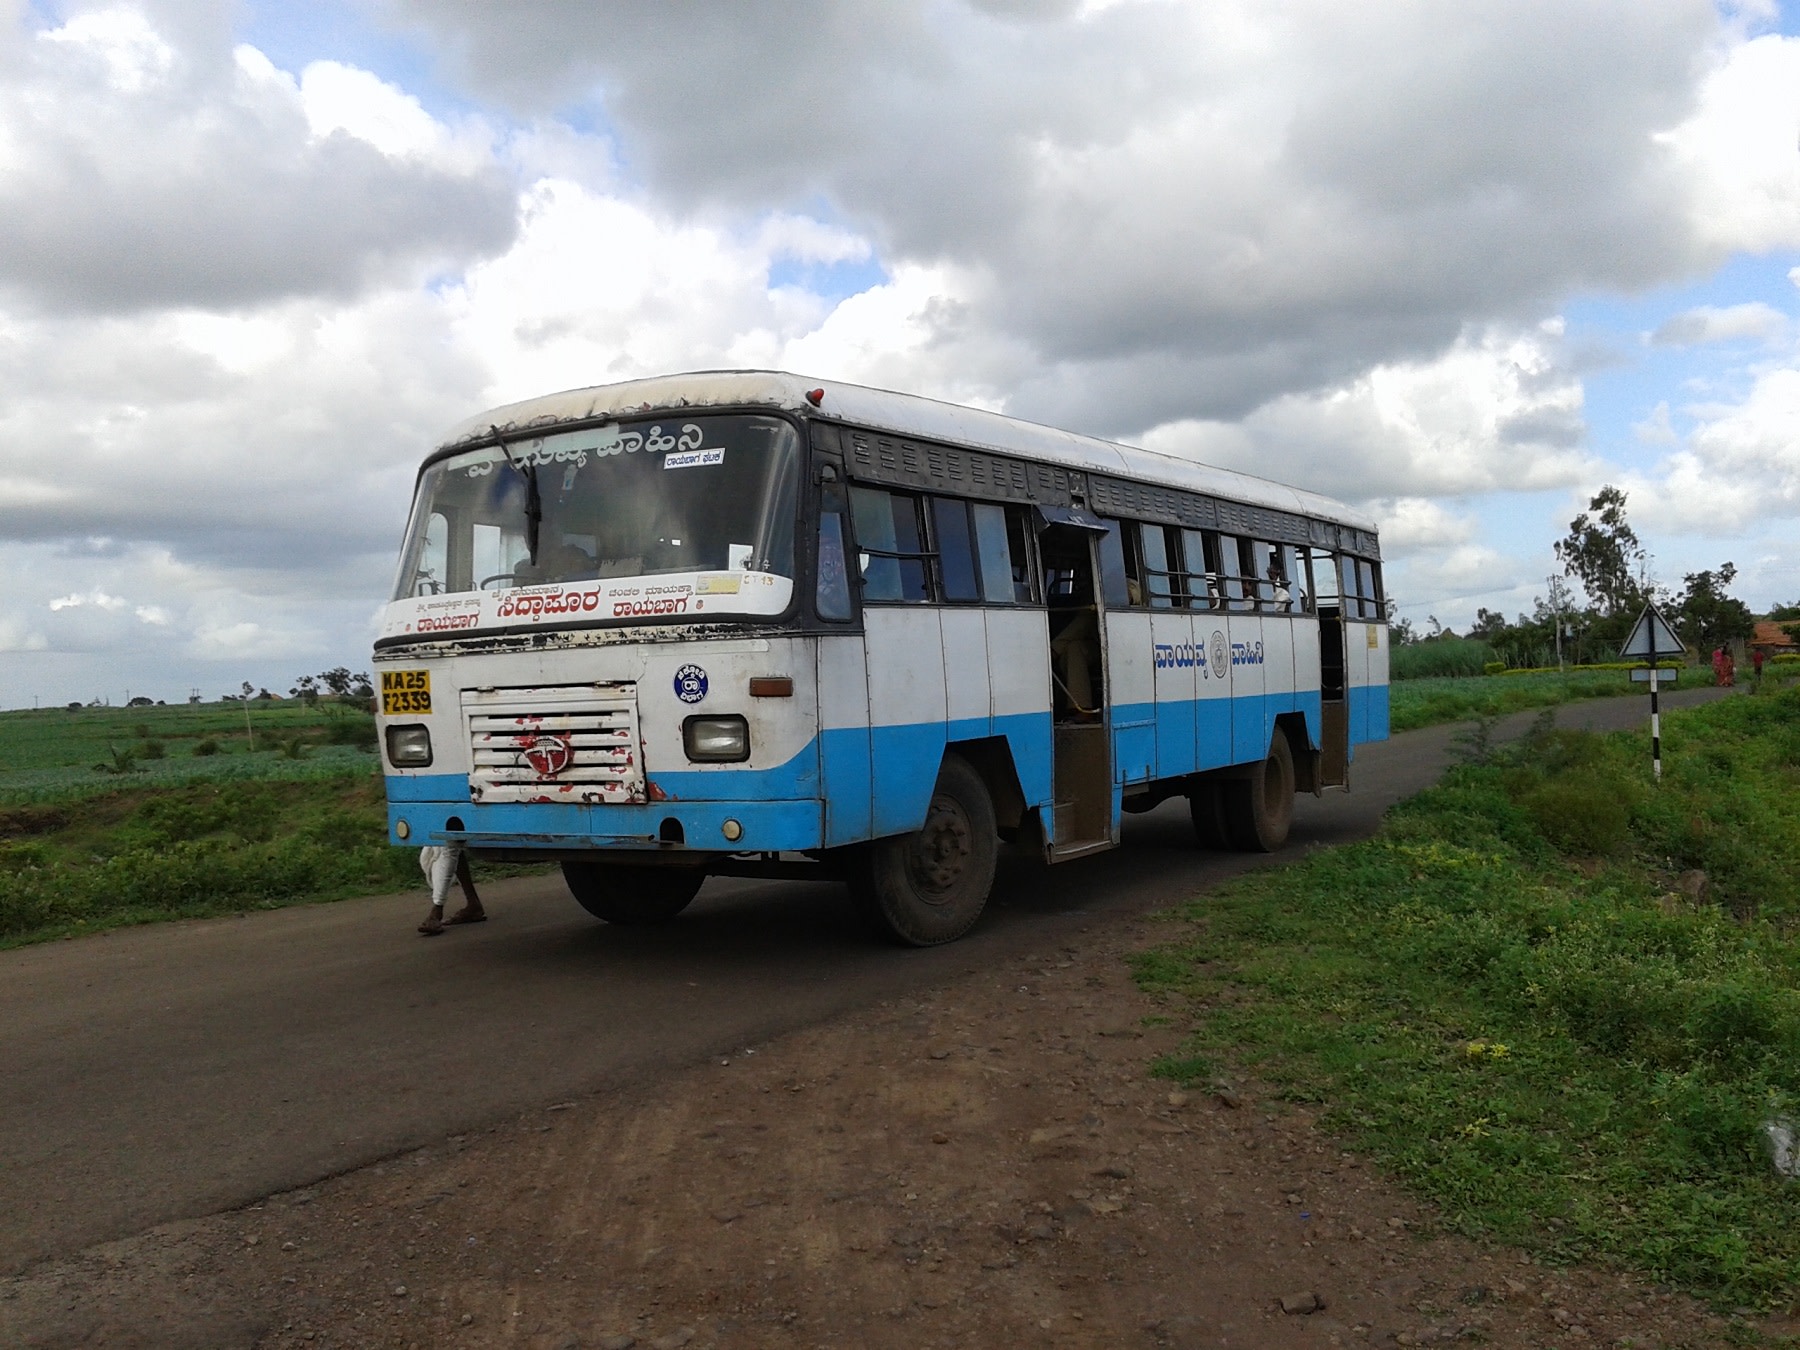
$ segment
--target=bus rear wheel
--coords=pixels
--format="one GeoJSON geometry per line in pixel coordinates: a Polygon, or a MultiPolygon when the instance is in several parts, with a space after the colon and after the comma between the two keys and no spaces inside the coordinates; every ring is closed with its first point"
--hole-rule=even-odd
{"type": "Polygon", "coordinates": [[[900,944],[923,947],[938,945],[958,939],[976,923],[985,907],[995,876],[999,845],[994,807],[982,778],[965,760],[950,754],[942,765],[921,830],[877,841],[868,850],[865,867],[853,890],[860,910],[876,931],[900,944]]]}
{"type": "Polygon", "coordinates": [[[1190,813],[1197,842],[1201,847],[1211,850],[1224,850],[1233,846],[1225,809],[1224,786],[1216,776],[1208,775],[1200,778],[1188,794],[1190,813]]]}
{"type": "Polygon", "coordinates": [[[1233,847],[1246,852],[1276,852],[1284,846],[1291,829],[1295,788],[1295,771],[1286,733],[1277,729],[1272,739],[1267,758],[1223,783],[1224,814],[1233,847]]]}
{"type": "Polygon", "coordinates": [[[595,917],[617,925],[647,925],[671,921],[692,901],[706,878],[701,868],[651,866],[637,867],[609,863],[563,862],[561,866],[567,887],[581,907],[595,917]]]}

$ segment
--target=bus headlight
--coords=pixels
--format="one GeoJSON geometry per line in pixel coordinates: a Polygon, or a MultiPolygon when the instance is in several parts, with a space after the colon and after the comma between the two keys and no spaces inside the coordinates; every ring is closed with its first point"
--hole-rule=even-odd
{"type": "Polygon", "coordinates": [[[428,727],[422,724],[390,725],[386,730],[386,743],[389,762],[396,767],[424,767],[432,764],[432,749],[428,727]]]}
{"type": "Polygon", "coordinates": [[[684,747],[689,760],[696,762],[739,762],[749,759],[749,739],[746,719],[741,715],[721,716],[691,716],[683,722],[684,747]]]}

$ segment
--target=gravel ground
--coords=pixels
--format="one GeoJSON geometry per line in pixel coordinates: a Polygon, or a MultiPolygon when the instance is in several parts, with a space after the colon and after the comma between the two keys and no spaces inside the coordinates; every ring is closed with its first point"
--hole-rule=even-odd
{"type": "Polygon", "coordinates": [[[939,989],[740,1051],[627,1094],[572,1100],[233,1212],[156,1228],[0,1282],[0,1344],[40,1347],[656,1347],[1265,1347],[1423,1344],[1717,1346],[1775,1323],[1742,1324],[1614,1270],[1544,1268],[1513,1249],[1485,1247],[1439,1233],[1431,1213],[1252,1081],[1184,1094],[1146,1071],[1179,1037],[1129,981],[1125,956],[1158,935],[1152,920],[1111,929],[939,989]]]}

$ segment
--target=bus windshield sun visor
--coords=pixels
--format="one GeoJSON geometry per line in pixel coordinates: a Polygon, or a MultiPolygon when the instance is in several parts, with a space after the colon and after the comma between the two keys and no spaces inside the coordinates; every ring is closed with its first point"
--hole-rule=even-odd
{"type": "Polygon", "coordinates": [[[1103,534],[1108,532],[1108,527],[1101,519],[1082,508],[1038,504],[1034,507],[1040,518],[1039,532],[1054,527],[1061,527],[1089,531],[1103,534]]]}

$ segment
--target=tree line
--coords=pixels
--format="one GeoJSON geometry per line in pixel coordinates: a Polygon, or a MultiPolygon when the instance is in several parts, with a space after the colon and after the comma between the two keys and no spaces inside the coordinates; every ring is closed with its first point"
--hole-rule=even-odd
{"type": "MultiPolygon", "coordinates": [[[[1654,604],[1691,649],[1704,653],[1753,634],[1755,617],[1746,604],[1728,593],[1738,571],[1730,560],[1715,568],[1685,574],[1680,589],[1661,586],[1650,579],[1650,556],[1626,517],[1627,493],[1609,484],[1591,498],[1587,509],[1571,520],[1567,535],[1553,545],[1563,576],[1551,578],[1546,594],[1534,597],[1533,611],[1509,622],[1502,612],[1481,607],[1467,634],[1457,634],[1430,616],[1423,631],[1407,620],[1391,617],[1392,641],[1403,646],[1464,637],[1485,643],[1494,658],[1510,667],[1543,667],[1557,664],[1559,633],[1563,659],[1577,664],[1613,660],[1645,605],[1654,604]],[[1581,589],[1580,603],[1564,576],[1581,589]]],[[[1771,618],[1796,620],[1790,629],[1800,641],[1800,605],[1778,606],[1771,618]]]]}

